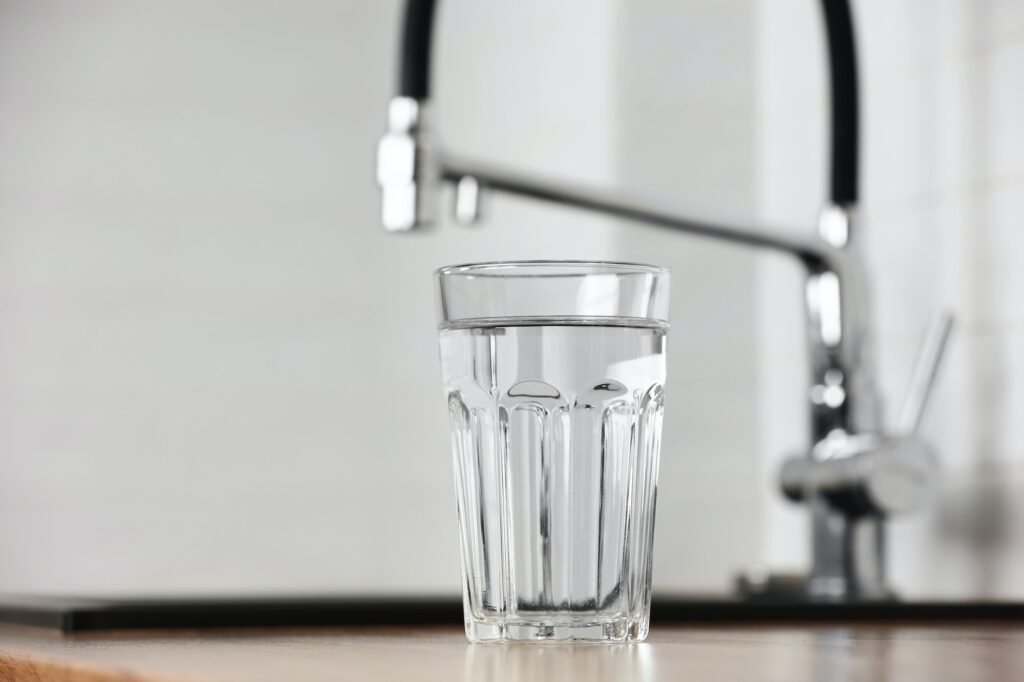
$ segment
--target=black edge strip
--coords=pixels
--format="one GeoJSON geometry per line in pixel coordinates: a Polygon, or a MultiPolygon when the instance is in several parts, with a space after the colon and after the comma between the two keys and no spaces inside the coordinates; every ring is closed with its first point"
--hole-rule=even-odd
{"type": "MultiPolygon", "coordinates": [[[[439,625],[457,625],[463,621],[462,601],[455,598],[325,598],[285,598],[167,601],[95,600],[53,599],[46,602],[20,603],[13,599],[0,606],[0,622],[76,632],[119,630],[439,625]]],[[[1024,622],[1024,602],[890,602],[831,604],[788,601],[743,602],[738,600],[671,597],[656,597],[651,611],[654,625],[715,623],[739,625],[746,623],[806,623],[911,622],[917,624],[944,621],[1005,621],[1024,622]]]]}

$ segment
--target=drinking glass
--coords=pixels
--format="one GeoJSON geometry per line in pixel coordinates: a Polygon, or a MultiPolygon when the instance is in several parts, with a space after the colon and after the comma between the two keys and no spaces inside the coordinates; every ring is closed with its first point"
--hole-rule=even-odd
{"type": "Polygon", "coordinates": [[[669,271],[658,267],[614,262],[524,261],[448,266],[437,271],[441,364],[449,410],[458,499],[466,633],[470,641],[641,641],[648,633],[655,502],[662,421],[669,290],[669,271]]]}

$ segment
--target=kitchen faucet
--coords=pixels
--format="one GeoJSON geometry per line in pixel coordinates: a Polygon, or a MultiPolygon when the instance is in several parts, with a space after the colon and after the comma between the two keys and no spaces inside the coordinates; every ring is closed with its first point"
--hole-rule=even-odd
{"type": "Polygon", "coordinates": [[[917,434],[951,326],[952,316],[939,313],[930,324],[912,374],[910,388],[896,429],[884,429],[872,360],[870,313],[864,262],[853,228],[858,194],[858,90],[852,18],[847,0],[821,0],[829,54],[831,134],[831,173],[829,199],[819,218],[816,237],[801,237],[757,226],[728,225],[692,217],[621,193],[529,176],[455,157],[431,142],[427,117],[434,0],[407,0],[401,45],[399,94],[389,104],[386,133],[378,146],[378,180],[382,190],[382,222],[387,231],[406,232],[434,221],[439,186],[444,182],[455,184],[455,217],[462,223],[478,219],[480,196],[483,191],[501,192],[561,204],[694,235],[784,253],[796,258],[805,270],[804,292],[810,383],[806,401],[810,414],[810,448],[783,464],[779,484],[784,495],[809,507],[811,524],[811,569],[796,593],[806,599],[829,601],[879,600],[893,598],[885,576],[885,521],[892,515],[921,507],[935,486],[938,459],[917,434]]]}

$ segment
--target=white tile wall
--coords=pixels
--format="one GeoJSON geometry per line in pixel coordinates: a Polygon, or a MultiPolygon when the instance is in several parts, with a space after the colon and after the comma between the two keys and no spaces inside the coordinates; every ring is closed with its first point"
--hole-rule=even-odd
{"type": "MultiPolygon", "coordinates": [[[[392,85],[398,2],[304,2],[46,3],[0,2],[0,475],[0,591],[120,592],[458,590],[458,562],[448,436],[437,368],[431,271],[442,264],[506,257],[609,257],[615,253],[611,227],[597,219],[498,201],[486,229],[446,228],[402,239],[379,230],[372,162],[392,85]]],[[[605,2],[452,3],[441,12],[438,90],[440,131],[454,145],[519,164],[606,181],[613,173],[610,61],[611,6],[605,2]],[[589,113],[583,121],[564,117],[578,105],[589,113]]]]}
{"type": "MultiPolygon", "coordinates": [[[[779,460],[804,444],[804,360],[799,270],[791,263],[522,201],[495,199],[487,226],[397,238],[378,231],[371,163],[392,81],[397,2],[23,3],[0,2],[0,591],[38,591],[457,590],[457,561],[445,419],[435,363],[430,271],[441,263],[515,257],[616,257],[665,263],[675,268],[670,398],[659,512],[657,583],[660,589],[720,589],[754,562],[795,569],[806,561],[805,516],[779,500],[773,482],[779,460]]],[[[879,3],[855,1],[863,68],[865,159],[861,233],[875,269],[881,380],[894,411],[929,309],[950,304],[961,319],[925,431],[941,450],[947,473],[934,509],[894,525],[891,569],[904,593],[1021,596],[1024,553],[1024,317],[1020,212],[1023,202],[1024,13],[1018,0],[879,3]]],[[[630,186],[714,214],[810,231],[825,192],[822,34],[815,4],[772,0],[618,0],[508,3],[450,0],[440,11],[436,115],[442,137],[454,149],[548,174],[630,186]]]]}

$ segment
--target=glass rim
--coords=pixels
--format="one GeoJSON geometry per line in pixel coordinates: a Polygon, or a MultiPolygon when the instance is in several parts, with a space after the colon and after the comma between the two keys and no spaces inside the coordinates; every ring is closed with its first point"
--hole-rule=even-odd
{"type": "Polygon", "coordinates": [[[456,275],[491,277],[523,278],[544,277],[580,277],[604,275],[647,275],[662,276],[672,274],[668,267],[626,261],[531,259],[525,260],[488,261],[450,265],[436,269],[433,274],[438,278],[456,275]],[[529,268],[536,268],[542,270],[550,268],[550,272],[522,272],[529,268]]]}

